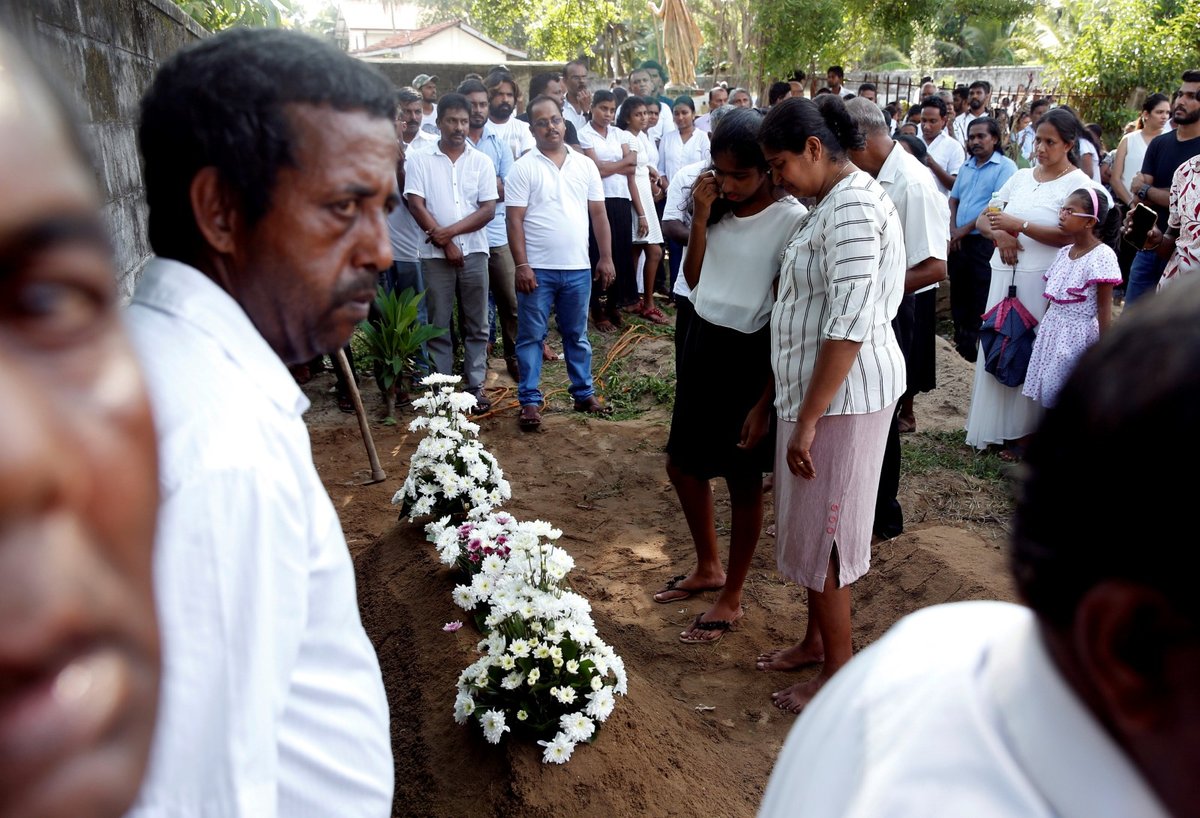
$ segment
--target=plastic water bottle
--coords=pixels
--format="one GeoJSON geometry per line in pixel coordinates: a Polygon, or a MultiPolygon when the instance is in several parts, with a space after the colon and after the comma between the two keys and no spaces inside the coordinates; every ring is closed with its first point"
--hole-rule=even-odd
{"type": "Polygon", "coordinates": [[[1002,212],[1004,209],[1004,203],[1000,196],[999,190],[992,194],[986,209],[987,212],[1002,212]]]}

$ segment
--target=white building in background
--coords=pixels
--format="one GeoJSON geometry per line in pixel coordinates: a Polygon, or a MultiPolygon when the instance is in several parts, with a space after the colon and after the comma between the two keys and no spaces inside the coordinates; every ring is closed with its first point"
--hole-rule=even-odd
{"type": "Polygon", "coordinates": [[[417,3],[393,2],[389,0],[338,0],[339,14],[338,32],[350,53],[361,59],[394,59],[408,62],[494,64],[527,59],[527,53],[509,47],[488,37],[465,23],[457,20],[422,26],[421,20],[426,8],[417,3]]]}

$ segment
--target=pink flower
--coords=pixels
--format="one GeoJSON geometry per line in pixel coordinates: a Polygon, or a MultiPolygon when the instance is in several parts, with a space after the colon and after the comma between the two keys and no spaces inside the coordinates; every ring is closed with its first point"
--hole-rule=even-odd
{"type": "Polygon", "coordinates": [[[458,620],[446,623],[443,627],[443,631],[452,633],[457,631],[463,627],[463,623],[458,620]]]}

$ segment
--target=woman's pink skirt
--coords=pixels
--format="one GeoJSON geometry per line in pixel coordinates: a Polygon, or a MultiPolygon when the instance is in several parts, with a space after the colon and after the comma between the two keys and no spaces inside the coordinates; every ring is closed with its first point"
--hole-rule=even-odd
{"type": "Polygon", "coordinates": [[[811,454],[817,476],[809,481],[791,474],[786,461],[787,447],[797,424],[779,419],[776,441],[774,483],[775,487],[776,549],[778,569],[784,576],[812,590],[824,590],[831,555],[836,541],[839,565],[838,587],[846,586],[869,570],[871,540],[877,491],[889,427],[893,419],[894,404],[881,411],[855,415],[826,415],[818,421],[811,454]]]}

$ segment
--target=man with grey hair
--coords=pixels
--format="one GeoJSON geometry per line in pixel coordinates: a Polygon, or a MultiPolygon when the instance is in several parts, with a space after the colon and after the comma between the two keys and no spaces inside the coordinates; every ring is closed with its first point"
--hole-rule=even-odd
{"type": "Polygon", "coordinates": [[[708,98],[709,112],[696,118],[694,122],[695,128],[709,133],[715,124],[713,120],[714,114],[718,109],[725,105],[729,97],[729,93],[726,88],[718,85],[712,88],[708,93],[708,98]]]}
{"type": "Polygon", "coordinates": [[[739,87],[730,92],[729,103],[735,107],[748,108],[753,108],[753,100],[752,96],[748,90],[744,88],[739,87]]]}
{"type": "MultiPolygon", "coordinates": [[[[851,161],[877,179],[895,204],[903,229],[906,258],[905,296],[892,326],[908,363],[913,348],[916,307],[916,293],[931,289],[946,277],[946,265],[949,237],[949,213],[947,201],[937,188],[928,169],[890,138],[884,114],[875,103],[860,97],[845,102],[848,113],[865,137],[864,148],[849,151],[851,161]]],[[[890,432],[882,468],[873,530],[877,536],[888,540],[903,532],[903,514],[897,499],[900,469],[899,425],[894,421],[890,432]]]]}

